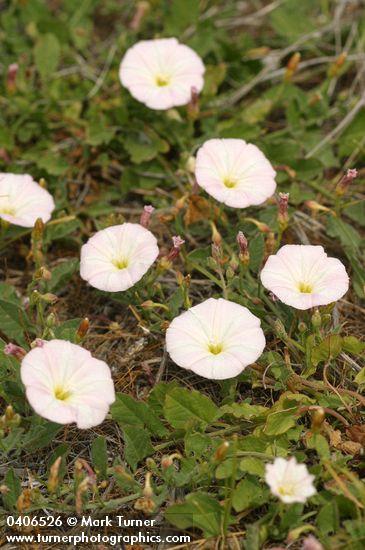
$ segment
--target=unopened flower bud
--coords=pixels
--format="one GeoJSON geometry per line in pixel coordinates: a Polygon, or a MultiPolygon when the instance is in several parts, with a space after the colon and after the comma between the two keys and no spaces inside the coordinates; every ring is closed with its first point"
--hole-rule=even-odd
{"type": "Polygon", "coordinates": [[[34,225],[32,232],[32,236],[33,240],[37,240],[36,241],[41,239],[44,231],[44,223],[42,219],[41,218],[37,218],[34,225]]]}
{"type": "Polygon", "coordinates": [[[40,267],[34,274],[34,280],[43,280],[47,281],[51,280],[52,276],[52,274],[48,269],[44,267],[40,267]]]}
{"type": "Polygon", "coordinates": [[[224,460],[226,456],[230,445],[228,441],[224,441],[216,450],[214,454],[214,460],[220,462],[224,460]]]}
{"type": "Polygon", "coordinates": [[[279,193],[278,208],[278,222],[279,228],[283,231],[287,228],[289,219],[288,214],[288,209],[289,193],[279,193]]]}
{"type": "Polygon", "coordinates": [[[329,208],[324,206],[313,200],[309,200],[304,202],[305,206],[314,212],[321,212],[319,211],[327,212],[331,210],[329,208]]]}
{"type": "Polygon", "coordinates": [[[49,304],[53,304],[57,302],[60,299],[54,294],[50,293],[47,293],[43,294],[39,294],[39,298],[43,301],[49,304]]]}
{"type": "Polygon", "coordinates": [[[265,256],[267,257],[274,253],[275,248],[276,244],[275,234],[273,232],[269,232],[265,244],[265,256]]]}
{"type": "Polygon", "coordinates": [[[236,272],[239,266],[239,263],[238,258],[235,253],[232,253],[232,254],[231,258],[229,262],[229,267],[233,270],[231,271],[236,272]]]}
{"type": "Polygon", "coordinates": [[[164,455],[161,460],[161,467],[162,469],[166,469],[173,465],[174,458],[175,459],[180,459],[182,458],[180,454],[181,453],[174,453],[170,455],[164,455]]]}
{"type": "Polygon", "coordinates": [[[166,258],[167,258],[168,262],[173,260],[179,255],[181,247],[186,242],[179,236],[172,236],[173,246],[166,258]]]}
{"type": "Polygon", "coordinates": [[[153,458],[149,457],[146,460],[146,465],[148,469],[153,471],[156,472],[158,471],[157,465],[155,460],[153,458]]]}
{"type": "Polygon", "coordinates": [[[352,181],[358,176],[357,169],[349,169],[345,175],[343,176],[339,182],[336,187],[336,192],[337,196],[343,196],[347,191],[352,181]]]}
{"type": "Polygon", "coordinates": [[[142,2],[138,2],[136,10],[130,23],[130,29],[136,32],[139,30],[143,19],[146,13],[149,11],[150,7],[149,3],[146,1],[140,1],[142,2]]]}
{"type": "Polygon", "coordinates": [[[234,278],[235,274],[234,270],[229,266],[228,267],[226,271],[226,276],[227,280],[231,281],[234,278]]]}
{"type": "Polygon", "coordinates": [[[323,423],[325,419],[325,410],[321,407],[316,409],[315,409],[312,414],[311,430],[314,432],[318,432],[322,426],[323,423]]]}
{"type": "Polygon", "coordinates": [[[59,483],[59,472],[62,460],[62,456],[59,456],[54,462],[51,467],[47,485],[48,491],[49,493],[53,493],[57,490],[59,483]]]}
{"type": "Polygon", "coordinates": [[[190,173],[194,174],[195,173],[195,169],[196,161],[194,157],[190,155],[186,163],[186,170],[190,173]]]}
{"type": "Polygon", "coordinates": [[[76,334],[78,340],[81,341],[86,335],[89,329],[90,325],[89,319],[86,317],[81,321],[76,334]]]}
{"type": "Polygon", "coordinates": [[[199,95],[198,90],[195,86],[191,86],[191,98],[187,108],[188,115],[190,119],[194,120],[198,117],[199,113],[199,95]]]}
{"type": "Polygon", "coordinates": [[[145,483],[143,491],[143,496],[149,498],[153,496],[153,490],[151,484],[151,476],[152,478],[151,472],[147,472],[146,475],[145,479],[145,483]]]}
{"type": "Polygon", "coordinates": [[[23,490],[18,498],[16,503],[16,507],[18,512],[21,513],[25,512],[31,505],[32,501],[31,499],[32,495],[32,490],[27,488],[25,489],[23,489],[23,490]]]}
{"type": "Polygon", "coordinates": [[[290,81],[293,75],[294,75],[298,68],[299,63],[301,58],[301,54],[299,52],[295,52],[291,57],[288,62],[286,68],[286,72],[284,78],[286,81],[290,81]]]}
{"type": "Polygon", "coordinates": [[[140,218],[140,225],[141,225],[146,228],[149,226],[151,216],[155,209],[152,205],[146,205],[140,218]]]}
{"type": "Polygon", "coordinates": [[[335,62],[330,65],[328,71],[328,76],[332,78],[333,77],[338,76],[347,58],[347,53],[343,52],[336,58],[335,62]]]}
{"type": "Polygon", "coordinates": [[[46,340],[40,338],[36,338],[35,340],[31,342],[31,345],[30,345],[32,349],[38,347],[43,347],[46,342],[46,340]]]}
{"type": "Polygon", "coordinates": [[[298,329],[300,333],[302,333],[306,332],[308,327],[307,326],[304,322],[300,322],[299,324],[298,322],[298,329]]]}
{"type": "Polygon", "coordinates": [[[249,264],[250,256],[249,257],[248,243],[247,239],[245,236],[242,231],[239,231],[237,235],[236,240],[238,244],[239,250],[239,259],[242,264],[247,265],[249,264]]]}
{"type": "Polygon", "coordinates": [[[8,92],[13,93],[16,91],[16,77],[18,70],[19,67],[17,63],[13,63],[8,66],[7,74],[7,78],[6,85],[8,92]]]}
{"type": "Polygon", "coordinates": [[[326,314],[322,314],[322,326],[325,327],[331,324],[332,320],[332,315],[328,313],[324,313],[326,314]]]}
{"type": "Polygon", "coordinates": [[[6,355],[10,355],[14,357],[19,361],[22,361],[27,352],[21,347],[17,345],[12,343],[9,343],[5,345],[4,350],[3,350],[6,355]]]}
{"type": "Polygon", "coordinates": [[[14,410],[12,406],[13,405],[8,405],[5,410],[5,419],[7,423],[11,421],[14,417],[14,410]]]}
{"type": "Polygon", "coordinates": [[[57,319],[56,315],[52,312],[47,316],[46,321],[46,326],[49,328],[55,327],[57,323],[57,319]]]}
{"type": "Polygon", "coordinates": [[[223,254],[222,248],[221,246],[214,243],[211,245],[212,257],[213,259],[216,263],[216,265],[220,263],[221,263],[223,254]]]}
{"type": "Polygon", "coordinates": [[[155,511],[156,507],[156,505],[152,499],[153,498],[147,497],[143,497],[138,499],[137,499],[134,505],[135,510],[141,511],[145,514],[151,514],[155,511]]]}
{"type": "Polygon", "coordinates": [[[284,325],[280,319],[276,319],[274,322],[274,326],[275,332],[279,338],[285,341],[288,339],[288,335],[287,333],[284,325]]]}
{"type": "Polygon", "coordinates": [[[211,227],[212,231],[212,241],[216,246],[220,247],[222,243],[222,237],[220,233],[219,233],[215,224],[213,223],[215,222],[210,222],[211,227]]]}
{"type": "Polygon", "coordinates": [[[269,226],[265,223],[259,221],[253,218],[245,218],[245,221],[253,223],[258,228],[260,232],[265,233],[269,233],[270,231],[270,230],[269,226]]]}
{"type": "Polygon", "coordinates": [[[313,328],[318,329],[320,328],[322,324],[322,320],[321,315],[318,309],[316,309],[311,318],[311,321],[313,328]]]}

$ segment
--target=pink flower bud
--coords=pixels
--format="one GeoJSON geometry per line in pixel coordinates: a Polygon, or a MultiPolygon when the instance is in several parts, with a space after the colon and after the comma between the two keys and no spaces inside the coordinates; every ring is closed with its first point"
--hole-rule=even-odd
{"type": "Polygon", "coordinates": [[[236,238],[237,242],[239,246],[240,253],[244,253],[243,254],[247,253],[248,249],[248,243],[247,239],[243,233],[242,231],[239,231],[236,238]]]}
{"type": "Polygon", "coordinates": [[[180,236],[172,236],[173,246],[169,253],[167,257],[168,260],[171,261],[176,258],[179,254],[182,246],[185,242],[180,236]]]}
{"type": "Polygon", "coordinates": [[[199,113],[199,94],[198,90],[195,86],[191,86],[191,97],[190,102],[188,105],[188,113],[190,118],[193,119],[197,118],[197,117],[199,113]]]}
{"type": "Polygon", "coordinates": [[[7,76],[7,80],[6,85],[9,92],[14,92],[16,89],[16,77],[18,69],[18,65],[17,63],[13,63],[8,66],[7,76]]]}
{"type": "Polygon", "coordinates": [[[39,338],[37,338],[31,343],[31,347],[32,349],[36,347],[42,348],[47,341],[43,339],[39,338]]]}
{"type": "Polygon", "coordinates": [[[236,238],[239,248],[239,259],[243,264],[247,265],[249,262],[250,256],[249,258],[248,243],[247,239],[245,236],[242,231],[239,231],[236,238]]]}
{"type": "Polygon", "coordinates": [[[3,350],[6,355],[10,355],[14,357],[19,361],[23,359],[27,352],[21,347],[17,345],[12,343],[8,343],[4,348],[4,350],[3,350]]]}
{"type": "Polygon", "coordinates": [[[143,18],[150,8],[150,7],[149,3],[145,1],[142,1],[137,4],[137,8],[135,13],[131,21],[130,26],[132,30],[137,32],[140,28],[143,18]]]}
{"type": "Polygon", "coordinates": [[[287,228],[289,219],[288,216],[288,209],[289,193],[279,193],[278,208],[278,222],[281,229],[281,230],[285,230],[287,228]]]}
{"type": "Polygon", "coordinates": [[[344,195],[347,191],[353,179],[357,178],[358,174],[356,167],[355,169],[348,169],[346,174],[343,176],[339,182],[336,187],[336,193],[339,197],[340,196],[344,195]]]}
{"type": "Polygon", "coordinates": [[[309,535],[304,541],[303,543],[302,550],[324,550],[323,546],[313,535],[309,535]]]}
{"type": "Polygon", "coordinates": [[[149,226],[151,216],[155,209],[152,205],[146,205],[145,207],[144,205],[144,210],[141,216],[140,221],[140,225],[141,225],[146,228],[149,226]]]}

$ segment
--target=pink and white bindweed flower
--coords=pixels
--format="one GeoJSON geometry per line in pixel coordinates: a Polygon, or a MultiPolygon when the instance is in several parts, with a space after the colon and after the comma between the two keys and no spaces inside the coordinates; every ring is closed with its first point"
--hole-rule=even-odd
{"type": "Polygon", "coordinates": [[[261,273],[261,280],[263,285],[284,303],[298,309],[303,310],[331,303],[341,298],[347,291],[349,287],[349,278],[341,261],[335,258],[328,257],[322,246],[302,245],[284,245],[276,254],[269,257],[261,273]]]}
{"type": "Polygon", "coordinates": [[[242,208],[260,204],[273,195],[276,188],[275,177],[276,173],[269,161],[258,147],[241,139],[209,139],[198,151],[196,160],[195,173],[197,183],[209,194],[219,201],[231,207],[242,208]]]}
{"type": "Polygon", "coordinates": [[[166,38],[164,39],[145,40],[137,43],[128,50],[122,60],[119,71],[120,79],[123,86],[127,88],[133,97],[151,109],[166,110],[176,106],[187,105],[190,101],[193,86],[198,94],[202,90],[204,82],[203,77],[205,70],[202,60],[191,48],[178,42],[176,38],[166,38]]]}
{"type": "Polygon", "coordinates": [[[22,361],[21,366],[21,379],[26,389],[26,395],[30,404],[39,415],[51,421],[61,424],[66,424],[76,422],[78,428],[85,429],[98,425],[105,419],[110,405],[115,401],[115,392],[110,370],[105,362],[92,357],[91,353],[80,346],[67,341],[55,339],[47,342],[41,347],[36,347],[29,351],[22,361]]]}
{"type": "Polygon", "coordinates": [[[0,218],[12,224],[24,227],[33,227],[36,220],[40,217],[45,224],[50,219],[55,206],[54,201],[50,193],[33,180],[31,176],[26,174],[22,175],[9,173],[0,173],[0,218]]]}
{"type": "Polygon", "coordinates": [[[295,458],[287,460],[283,458],[276,458],[272,464],[267,464],[265,468],[265,480],[274,496],[278,497],[283,503],[304,503],[309,498],[315,494],[316,490],[313,484],[314,476],[309,473],[305,464],[298,464],[295,458]]]}
{"type": "Polygon", "coordinates": [[[206,378],[219,380],[235,377],[243,371],[245,367],[254,362],[262,353],[266,344],[264,334],[260,326],[260,320],[246,308],[240,305],[222,298],[217,299],[211,298],[202,303],[189,309],[173,320],[166,332],[166,348],[173,361],[179,366],[206,378]]]}
{"type": "Polygon", "coordinates": [[[97,232],[81,248],[80,276],[94,287],[100,290],[112,292],[125,291],[139,281],[155,261],[159,253],[156,239],[151,232],[139,224],[125,223],[121,225],[112,226],[97,232]]]}

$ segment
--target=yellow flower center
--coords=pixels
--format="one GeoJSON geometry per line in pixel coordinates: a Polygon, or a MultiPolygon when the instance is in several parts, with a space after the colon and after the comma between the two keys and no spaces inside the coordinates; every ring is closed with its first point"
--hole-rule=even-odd
{"type": "Polygon", "coordinates": [[[294,487],[295,486],[287,484],[289,485],[283,485],[278,488],[278,493],[282,496],[292,496],[295,492],[294,487]]]}
{"type": "Polygon", "coordinates": [[[155,78],[155,82],[158,87],[162,87],[167,86],[170,82],[170,78],[166,76],[161,75],[157,75],[155,78]]]}
{"type": "Polygon", "coordinates": [[[224,186],[228,188],[232,188],[236,186],[238,182],[237,181],[235,178],[228,176],[226,176],[223,181],[224,186]]]}
{"type": "Polygon", "coordinates": [[[313,291],[313,285],[310,284],[305,282],[300,282],[298,285],[298,289],[300,293],[312,293],[313,291]]]}
{"type": "Polygon", "coordinates": [[[56,386],[54,390],[54,396],[55,396],[57,400],[63,401],[67,401],[71,396],[71,392],[61,385],[57,386],[56,386]]]}
{"type": "Polygon", "coordinates": [[[220,343],[210,343],[208,346],[208,348],[209,352],[215,355],[216,355],[220,354],[223,350],[223,345],[220,343]]]}
{"type": "Polygon", "coordinates": [[[0,212],[1,214],[5,214],[9,215],[14,216],[16,212],[15,209],[9,206],[2,206],[4,207],[0,207],[0,212]]]}
{"type": "Polygon", "coordinates": [[[128,267],[128,260],[122,259],[115,259],[117,260],[113,260],[112,262],[115,267],[120,270],[124,269],[128,267]]]}

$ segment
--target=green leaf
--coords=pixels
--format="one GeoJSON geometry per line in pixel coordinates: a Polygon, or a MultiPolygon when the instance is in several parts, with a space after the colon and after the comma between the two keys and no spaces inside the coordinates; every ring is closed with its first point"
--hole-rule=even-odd
{"type": "Polygon", "coordinates": [[[144,458],[154,453],[154,449],[152,445],[149,433],[144,429],[131,426],[125,426],[123,429],[123,435],[125,443],[124,454],[126,460],[131,467],[135,470],[139,462],[144,458]]]}
{"type": "Polygon", "coordinates": [[[365,109],[361,109],[351,123],[346,129],[341,136],[341,138],[338,143],[339,149],[339,153],[341,157],[351,155],[358,146],[363,143],[364,136],[365,116],[365,109]]]}
{"type": "Polygon", "coordinates": [[[264,237],[262,233],[259,233],[249,241],[249,252],[250,258],[249,267],[254,273],[258,272],[261,266],[263,258],[264,252],[265,241],[264,237]]]}
{"type": "Polygon", "coordinates": [[[78,271],[79,265],[79,260],[75,258],[68,258],[68,259],[59,264],[56,268],[52,270],[52,276],[51,280],[47,284],[47,292],[55,292],[63,288],[67,284],[74,274],[78,271]]]}
{"type": "Polygon", "coordinates": [[[339,238],[343,246],[354,252],[357,252],[361,243],[361,237],[354,227],[339,218],[334,216],[330,216],[327,220],[327,227],[328,235],[332,237],[339,238]]]}
{"type": "Polygon", "coordinates": [[[356,337],[352,336],[346,336],[342,338],[342,347],[343,351],[356,355],[360,355],[365,349],[365,343],[357,339],[356,337]]]}
{"type": "Polygon", "coordinates": [[[93,442],[91,448],[91,455],[94,468],[96,473],[100,478],[105,479],[107,476],[107,467],[108,461],[106,439],[102,436],[98,436],[93,442]]]}
{"type": "Polygon", "coordinates": [[[6,473],[4,480],[4,485],[10,490],[2,494],[2,498],[4,506],[6,509],[11,511],[16,509],[16,504],[17,500],[20,495],[22,490],[21,487],[21,483],[19,479],[12,468],[9,468],[6,473]]]}
{"type": "Polygon", "coordinates": [[[77,340],[77,331],[82,320],[81,317],[77,319],[70,319],[58,326],[53,328],[53,330],[55,337],[64,340],[70,341],[74,343],[78,343],[77,340]]]}
{"type": "Polygon", "coordinates": [[[122,429],[126,426],[134,427],[138,429],[146,427],[152,435],[157,435],[161,437],[167,434],[168,430],[162,423],[158,417],[148,405],[148,404],[142,401],[137,401],[127,394],[120,393],[116,395],[116,400],[111,408],[112,417],[121,425],[122,429]]]}
{"type": "Polygon", "coordinates": [[[230,405],[225,405],[220,408],[222,414],[232,414],[235,418],[239,418],[250,419],[265,415],[269,410],[269,409],[260,405],[252,405],[248,403],[245,402],[241,403],[233,403],[230,405]]]}
{"type": "Polygon", "coordinates": [[[319,345],[314,347],[311,352],[311,360],[314,366],[317,366],[321,362],[326,362],[337,357],[341,353],[342,349],[342,337],[335,334],[331,334],[326,337],[319,345]]]}
{"type": "Polygon", "coordinates": [[[104,117],[100,116],[91,119],[88,124],[87,129],[86,142],[93,146],[97,146],[103,144],[108,144],[113,138],[116,132],[117,128],[115,127],[108,127],[104,117]]]}
{"type": "Polygon", "coordinates": [[[260,483],[257,479],[251,476],[248,476],[240,481],[234,491],[232,503],[236,512],[240,512],[249,508],[260,506],[265,503],[268,499],[269,492],[267,488],[260,483]]]}
{"type": "Polygon", "coordinates": [[[43,34],[45,35],[40,35],[34,48],[34,56],[37,69],[43,80],[51,76],[58,67],[60,56],[60,45],[56,36],[50,33],[43,34]]]}
{"type": "Polygon", "coordinates": [[[164,24],[169,34],[174,35],[178,35],[189,26],[197,22],[199,11],[199,3],[195,0],[174,0],[174,3],[168,3],[169,7],[164,24]]]}
{"type": "Polygon", "coordinates": [[[184,428],[196,424],[204,428],[210,423],[217,419],[219,415],[219,408],[207,397],[195,390],[191,391],[184,388],[173,388],[166,396],[164,411],[165,416],[169,423],[175,428],[184,428]]]}
{"type": "Polygon", "coordinates": [[[74,219],[63,223],[59,223],[50,225],[46,225],[44,233],[44,243],[49,244],[55,240],[64,238],[68,235],[77,231],[81,227],[81,223],[78,219],[74,219]]]}
{"type": "Polygon", "coordinates": [[[315,449],[318,455],[323,459],[329,459],[330,457],[330,449],[327,441],[323,435],[316,433],[312,434],[307,440],[307,444],[309,448],[311,448],[315,449]]]}
{"type": "Polygon", "coordinates": [[[30,321],[24,311],[21,301],[12,287],[0,281],[0,331],[6,335],[10,339],[25,347],[27,346],[27,341],[25,337],[25,334],[29,333],[34,336],[34,329],[30,321]]]}
{"type": "Polygon", "coordinates": [[[362,371],[359,371],[354,380],[359,385],[365,384],[365,367],[360,370],[362,371]]]}
{"type": "Polygon", "coordinates": [[[47,421],[40,417],[35,414],[32,418],[32,422],[31,426],[29,430],[24,438],[23,445],[29,452],[36,451],[48,446],[54,439],[57,434],[63,429],[62,425],[47,421]]]}
{"type": "Polygon", "coordinates": [[[323,506],[319,511],[317,517],[317,524],[322,535],[327,535],[332,532],[337,532],[339,525],[339,512],[337,503],[334,499],[323,506]]]}
{"type": "Polygon", "coordinates": [[[184,441],[185,447],[185,451],[188,455],[192,454],[198,457],[202,456],[212,444],[212,439],[209,435],[205,434],[197,433],[191,433],[187,432],[185,436],[184,441]]]}
{"type": "Polygon", "coordinates": [[[128,135],[123,141],[124,146],[130,155],[132,162],[138,164],[152,160],[160,153],[164,153],[168,151],[170,147],[167,141],[161,139],[153,130],[149,129],[142,132],[140,132],[136,135],[132,133],[128,133],[128,135]]]}
{"type": "Polygon", "coordinates": [[[169,507],[165,513],[165,518],[171,523],[180,529],[186,529],[191,527],[202,529],[204,537],[208,538],[220,534],[222,520],[224,511],[216,499],[202,492],[189,494],[186,498],[185,502],[181,504],[176,504],[169,507]]]}
{"type": "Polygon", "coordinates": [[[304,3],[298,3],[297,0],[287,0],[272,12],[270,16],[272,26],[275,32],[287,39],[293,39],[310,32],[316,29],[314,22],[310,19],[309,14],[313,9],[315,4],[310,0],[308,0],[304,3]]]}
{"type": "Polygon", "coordinates": [[[294,410],[287,411],[283,411],[275,411],[267,416],[267,418],[264,430],[265,434],[270,435],[279,435],[284,433],[296,425],[296,421],[294,415],[294,410]]]}
{"type": "Polygon", "coordinates": [[[259,459],[251,457],[247,457],[242,459],[239,466],[241,471],[246,472],[250,474],[255,475],[259,477],[263,477],[265,472],[265,467],[263,462],[259,459]]]}

